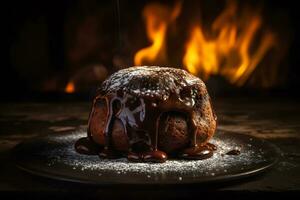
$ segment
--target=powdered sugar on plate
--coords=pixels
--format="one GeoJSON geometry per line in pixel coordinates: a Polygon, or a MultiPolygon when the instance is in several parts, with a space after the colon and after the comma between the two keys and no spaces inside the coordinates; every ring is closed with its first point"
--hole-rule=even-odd
{"type": "Polygon", "coordinates": [[[17,165],[21,169],[34,174],[54,179],[93,184],[159,184],[204,183],[210,181],[222,181],[245,177],[251,175],[264,171],[277,162],[279,153],[277,148],[273,145],[263,140],[251,136],[228,132],[224,132],[218,131],[210,141],[217,146],[217,149],[212,157],[204,160],[188,160],[170,159],[163,163],[138,163],[128,162],[126,158],[116,159],[102,159],[97,156],[85,155],[77,153],[74,148],[74,144],[79,138],[83,137],[87,134],[85,130],[79,130],[74,132],[70,132],[63,134],[55,134],[33,138],[18,145],[13,152],[17,165]],[[235,156],[232,150],[237,150],[241,153],[235,156]],[[233,155],[226,155],[229,151],[233,155]]]}
{"type": "Polygon", "coordinates": [[[253,149],[252,144],[252,138],[249,139],[249,143],[245,144],[239,144],[237,140],[232,139],[232,137],[227,138],[215,136],[210,142],[216,145],[217,149],[212,157],[204,160],[168,160],[164,163],[138,163],[128,162],[126,158],[116,159],[102,159],[97,156],[85,155],[80,154],[75,151],[74,146],[75,141],[81,137],[86,137],[86,131],[78,131],[71,134],[58,136],[50,136],[47,140],[59,144],[57,148],[53,148],[44,153],[40,152],[44,156],[48,156],[48,165],[53,166],[58,163],[62,163],[73,168],[73,170],[86,171],[97,171],[99,176],[106,172],[114,173],[119,175],[131,173],[136,174],[143,174],[148,178],[171,174],[177,174],[179,182],[184,175],[195,176],[201,174],[201,176],[215,176],[227,174],[228,172],[232,172],[232,169],[238,166],[241,171],[245,170],[254,164],[266,162],[263,149],[253,149]],[[226,153],[234,149],[238,149],[241,153],[238,155],[226,155],[226,153]]]}

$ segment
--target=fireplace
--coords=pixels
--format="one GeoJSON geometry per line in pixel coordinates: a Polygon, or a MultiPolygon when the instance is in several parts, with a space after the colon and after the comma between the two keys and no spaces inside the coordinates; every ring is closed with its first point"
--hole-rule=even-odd
{"type": "Polygon", "coordinates": [[[8,19],[9,24],[7,37],[8,53],[1,84],[6,99],[19,99],[19,95],[15,91],[23,92],[21,96],[25,98],[61,96],[81,96],[85,98],[91,95],[97,86],[112,73],[121,68],[137,65],[156,65],[183,68],[204,80],[215,95],[223,95],[247,92],[260,93],[289,93],[299,86],[297,60],[298,40],[297,36],[298,30],[296,17],[297,13],[292,2],[283,2],[264,1],[260,2],[248,1],[175,1],[171,2],[161,1],[120,1],[102,2],[92,1],[86,2],[81,0],[43,3],[32,0],[26,2],[8,5],[10,11],[8,19]]]}

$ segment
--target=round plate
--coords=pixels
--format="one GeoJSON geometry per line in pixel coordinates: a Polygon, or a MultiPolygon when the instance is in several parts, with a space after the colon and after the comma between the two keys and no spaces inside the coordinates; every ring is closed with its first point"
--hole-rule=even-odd
{"type": "Polygon", "coordinates": [[[167,184],[190,183],[200,183],[218,181],[226,181],[250,176],[264,171],[269,168],[277,162],[279,155],[279,150],[273,145],[263,140],[242,134],[218,132],[210,142],[216,145],[217,149],[212,157],[204,160],[168,160],[164,163],[136,163],[128,162],[126,158],[118,159],[101,159],[97,156],[83,155],[76,153],[74,149],[74,144],[77,139],[86,136],[86,132],[82,131],[78,131],[60,135],[52,135],[35,138],[17,145],[13,152],[18,167],[33,174],[50,178],[68,181],[92,184],[167,184]],[[238,155],[227,155],[228,152],[237,148],[241,153],[238,155]]]}

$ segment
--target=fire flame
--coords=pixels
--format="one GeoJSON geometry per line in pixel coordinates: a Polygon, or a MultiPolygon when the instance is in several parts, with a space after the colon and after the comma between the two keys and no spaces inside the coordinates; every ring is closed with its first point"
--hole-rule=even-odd
{"type": "Polygon", "coordinates": [[[135,55],[134,60],[134,65],[142,65],[148,63],[155,63],[153,62],[161,63],[167,60],[166,48],[166,44],[165,39],[168,26],[177,18],[181,11],[181,2],[177,2],[172,9],[168,7],[157,3],[154,3],[146,5],[143,11],[143,15],[145,19],[147,36],[151,43],[151,45],[138,51],[135,55]]]}
{"type": "Polygon", "coordinates": [[[200,25],[196,25],[192,28],[191,35],[186,46],[186,51],[183,59],[183,63],[187,70],[192,73],[201,76],[205,81],[212,75],[220,74],[228,79],[233,84],[240,86],[244,85],[257,66],[261,61],[267,52],[272,48],[275,43],[275,36],[272,32],[264,33],[261,37],[260,43],[252,53],[250,53],[250,47],[262,25],[262,20],[260,16],[253,14],[246,17],[245,19],[238,21],[237,12],[237,7],[235,1],[229,1],[229,3],[223,11],[215,20],[212,25],[212,30],[215,36],[216,37],[208,37],[206,33],[200,25]]]}
{"type": "Polygon", "coordinates": [[[69,81],[66,86],[65,88],[65,92],[70,94],[75,92],[75,83],[74,85],[73,81],[69,81]]]}
{"type": "MultiPolygon", "coordinates": [[[[204,30],[202,24],[195,24],[191,27],[191,31],[185,46],[185,50],[182,61],[185,68],[193,74],[197,75],[206,80],[212,75],[220,75],[226,78],[231,83],[240,87],[245,84],[268,52],[276,46],[277,36],[272,32],[268,32],[263,29],[263,20],[259,13],[254,10],[238,9],[236,1],[227,1],[225,8],[216,18],[213,22],[210,28],[204,30]]],[[[167,64],[167,59],[166,40],[168,27],[177,19],[181,12],[182,3],[179,1],[171,8],[161,4],[155,3],[146,5],[143,11],[143,15],[145,19],[147,36],[152,45],[138,51],[134,57],[134,65],[140,65],[167,64]]],[[[267,72],[271,69],[266,67],[259,69],[262,73],[269,74],[269,77],[264,75],[260,77],[263,87],[268,87],[275,83],[276,77],[278,74],[278,65],[273,65],[271,73],[267,72]]]]}

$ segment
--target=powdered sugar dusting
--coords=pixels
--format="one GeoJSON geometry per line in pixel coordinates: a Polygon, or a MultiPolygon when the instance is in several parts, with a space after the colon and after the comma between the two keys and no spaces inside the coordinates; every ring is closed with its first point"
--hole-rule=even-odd
{"type": "Polygon", "coordinates": [[[205,87],[203,81],[196,77],[181,69],[164,67],[150,66],[141,66],[137,67],[132,67],[120,70],[113,74],[105,81],[103,83],[100,89],[100,93],[104,94],[115,93],[119,90],[123,90],[125,92],[135,96],[145,96],[154,97],[158,99],[165,100],[168,98],[171,93],[179,93],[184,87],[188,86],[197,85],[201,85],[201,87],[205,87]]]}
{"type": "Polygon", "coordinates": [[[228,139],[221,139],[216,136],[210,142],[216,145],[218,148],[212,157],[204,160],[174,160],[170,159],[163,163],[136,163],[128,162],[126,158],[116,159],[101,159],[97,156],[84,155],[76,153],[73,145],[78,138],[87,136],[85,131],[79,131],[72,134],[52,137],[48,137],[49,141],[60,144],[59,147],[46,152],[48,159],[48,165],[51,166],[61,163],[72,167],[73,170],[87,171],[92,171],[97,172],[99,177],[108,172],[114,173],[118,175],[133,173],[134,174],[141,174],[150,179],[159,176],[163,176],[172,174],[176,174],[178,176],[178,180],[181,181],[185,175],[194,176],[214,176],[223,175],[230,171],[238,166],[240,170],[244,170],[254,164],[266,162],[263,149],[257,149],[254,150],[250,139],[248,144],[241,146],[236,140],[228,139]],[[234,149],[238,149],[242,153],[239,155],[226,155],[227,152],[234,149]]]}

